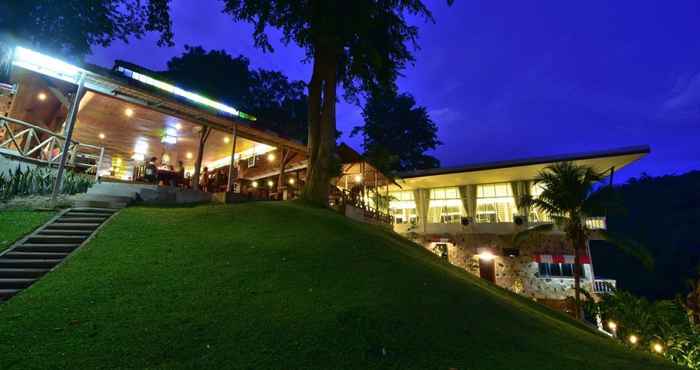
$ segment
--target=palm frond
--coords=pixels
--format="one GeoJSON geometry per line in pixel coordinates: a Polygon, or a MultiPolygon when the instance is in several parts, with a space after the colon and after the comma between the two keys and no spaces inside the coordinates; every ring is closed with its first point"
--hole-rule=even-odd
{"type": "Polygon", "coordinates": [[[642,244],[632,240],[630,240],[618,234],[609,232],[605,230],[598,230],[597,232],[601,237],[603,239],[627,255],[637,258],[647,270],[653,270],[654,266],[654,260],[648,249],[642,244]]]}
{"type": "Polygon", "coordinates": [[[549,223],[545,223],[547,224],[542,224],[533,226],[526,229],[518,232],[513,235],[512,240],[512,244],[515,246],[519,246],[531,238],[535,235],[552,231],[556,225],[549,223]]]}

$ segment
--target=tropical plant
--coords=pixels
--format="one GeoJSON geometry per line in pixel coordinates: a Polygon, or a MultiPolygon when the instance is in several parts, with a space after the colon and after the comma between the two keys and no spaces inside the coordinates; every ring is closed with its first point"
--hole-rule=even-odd
{"type": "MultiPolygon", "coordinates": [[[[581,319],[581,268],[580,257],[586,252],[587,243],[594,231],[587,226],[586,219],[602,209],[601,201],[592,196],[595,185],[602,180],[604,176],[588,166],[578,165],[572,162],[560,162],[547,167],[537,175],[534,181],[543,189],[540,195],[536,198],[526,195],[519,202],[527,206],[536,208],[550,215],[553,223],[546,223],[527,228],[514,236],[514,245],[535,234],[552,231],[556,228],[563,231],[573,247],[574,253],[574,286],[576,317],[581,319]]],[[[596,235],[628,253],[639,258],[647,267],[651,268],[652,261],[645,249],[637,243],[620,237],[603,230],[595,230],[596,235]]]]}
{"type": "Polygon", "coordinates": [[[380,1],[372,0],[340,1],[334,0],[312,0],[308,1],[288,0],[224,0],[225,10],[234,20],[253,23],[255,45],[267,51],[273,51],[266,30],[270,27],[280,29],[284,43],[293,42],[305,49],[307,58],[313,62],[312,74],[308,87],[308,104],[309,126],[308,135],[309,169],[302,196],[305,200],[319,204],[327,204],[330,180],[333,175],[333,162],[336,155],[336,92],[338,83],[342,84],[347,98],[355,101],[359,92],[368,92],[378,87],[392,87],[402,68],[414,59],[409,46],[417,46],[418,27],[409,24],[407,15],[432,20],[432,14],[421,0],[380,1]]]}
{"type": "MultiPolygon", "coordinates": [[[[52,193],[56,174],[55,170],[43,167],[25,168],[23,171],[19,165],[15,170],[8,170],[6,175],[0,174],[0,201],[5,201],[17,196],[42,195],[47,195],[52,193]]],[[[86,192],[90,186],[94,183],[94,177],[67,171],[64,175],[62,194],[73,194],[86,192]]]]}

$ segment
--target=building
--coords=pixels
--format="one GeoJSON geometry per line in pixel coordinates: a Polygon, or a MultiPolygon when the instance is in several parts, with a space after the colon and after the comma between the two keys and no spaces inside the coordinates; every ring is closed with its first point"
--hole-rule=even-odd
{"type": "MultiPolygon", "coordinates": [[[[568,161],[593,167],[597,171],[608,174],[611,183],[614,172],[645,156],[651,150],[644,146],[589,153],[533,158],[400,173],[395,184],[390,187],[390,212],[394,220],[394,230],[446,259],[451,263],[502,287],[560,308],[565,298],[573,295],[573,248],[565,239],[562,232],[556,231],[534,238],[520,248],[515,248],[511,241],[514,234],[523,229],[550,220],[549,216],[536,209],[523,210],[518,208],[516,199],[525,193],[536,197],[540,190],[532,181],[546,166],[559,162],[568,161]]],[[[581,286],[592,293],[606,293],[616,281],[596,278],[590,251],[581,257],[584,274],[581,286]]],[[[606,229],[605,217],[587,219],[589,229],[606,229]]]]}

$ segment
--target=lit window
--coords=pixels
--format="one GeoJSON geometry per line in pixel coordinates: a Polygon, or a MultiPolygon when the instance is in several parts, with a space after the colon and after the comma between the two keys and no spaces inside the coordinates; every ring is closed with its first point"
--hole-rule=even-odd
{"type": "Polygon", "coordinates": [[[416,224],[418,220],[414,196],[412,191],[402,191],[398,192],[390,192],[390,211],[394,219],[396,224],[416,224]]]}
{"type": "MultiPolygon", "coordinates": [[[[573,277],[574,273],[574,264],[570,263],[538,263],[538,267],[539,277],[548,278],[554,277],[556,278],[569,277],[573,277]]],[[[582,277],[585,277],[583,271],[582,272],[582,277]]]]}
{"type": "Polygon", "coordinates": [[[430,189],[430,200],[428,214],[428,223],[460,223],[462,216],[466,215],[463,209],[463,205],[458,188],[446,188],[430,189]]]}
{"type": "MultiPolygon", "coordinates": [[[[532,206],[529,210],[529,218],[530,222],[551,222],[551,218],[548,213],[541,210],[537,207],[532,206]]],[[[530,188],[530,194],[533,199],[537,199],[541,195],[544,190],[544,188],[541,184],[533,183],[530,188]]]]}
{"type": "Polygon", "coordinates": [[[517,210],[511,187],[509,183],[498,183],[496,184],[483,184],[477,186],[476,215],[476,221],[482,223],[513,222],[513,216],[517,210]]]}

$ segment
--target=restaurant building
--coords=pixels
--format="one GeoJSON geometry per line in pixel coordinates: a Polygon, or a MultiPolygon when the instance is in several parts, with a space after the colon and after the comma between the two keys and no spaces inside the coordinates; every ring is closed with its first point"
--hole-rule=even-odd
{"type": "MultiPolygon", "coordinates": [[[[598,172],[607,174],[611,184],[614,172],[646,156],[650,151],[647,145],[596,152],[523,159],[399,173],[395,184],[390,187],[390,211],[394,221],[394,230],[446,259],[451,263],[502,287],[560,308],[567,297],[573,296],[573,249],[560,230],[534,237],[523,245],[513,246],[512,236],[525,228],[550,221],[549,215],[536,208],[518,207],[517,199],[526,194],[536,197],[542,190],[532,181],[546,166],[559,162],[570,161],[580,165],[590,166],[598,172]]],[[[603,294],[611,291],[615,284],[614,280],[602,279],[596,276],[590,249],[581,258],[583,265],[582,287],[592,293],[603,294]]],[[[586,222],[591,230],[606,229],[606,217],[590,217],[586,222]]]]}

